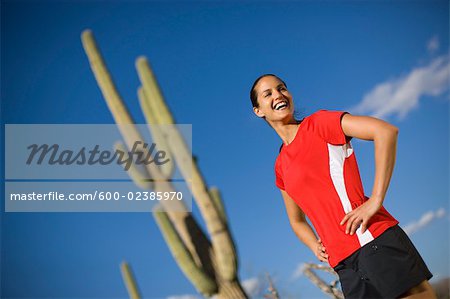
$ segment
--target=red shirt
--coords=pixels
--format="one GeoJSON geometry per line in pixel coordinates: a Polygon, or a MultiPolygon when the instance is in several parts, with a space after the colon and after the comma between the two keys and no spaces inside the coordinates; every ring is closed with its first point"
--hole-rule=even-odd
{"type": "Polygon", "coordinates": [[[340,226],[340,222],[347,213],[369,199],[364,193],[356,158],[350,140],[353,139],[344,134],[341,125],[341,117],[348,112],[340,111],[319,110],[302,120],[293,141],[288,145],[283,145],[275,163],[276,185],[281,189],[286,191],[310,220],[326,249],[329,256],[328,261],[330,266],[334,267],[341,261],[385,231],[386,229],[399,223],[383,206],[379,210],[369,221],[368,229],[362,235],[360,226],[354,235],[345,234],[346,224],[340,226]]]}

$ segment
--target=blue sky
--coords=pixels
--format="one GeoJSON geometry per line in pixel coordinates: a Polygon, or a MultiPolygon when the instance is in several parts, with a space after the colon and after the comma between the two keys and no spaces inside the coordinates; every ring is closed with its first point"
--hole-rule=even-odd
{"type": "MultiPolygon", "coordinates": [[[[273,166],[281,140],[264,122],[253,114],[248,94],[254,79],[262,73],[276,73],[286,81],[302,118],[320,109],[343,110],[356,114],[377,116],[400,128],[395,169],[384,205],[408,232],[437,280],[449,275],[449,68],[449,1],[330,1],[248,2],[52,1],[1,1],[1,124],[73,123],[94,124],[114,122],[98,88],[81,45],[80,34],[84,29],[91,28],[119,90],[136,122],[145,123],[135,94],[139,83],[134,64],[139,54],[148,57],[177,123],[193,124],[193,152],[199,159],[199,165],[209,185],[218,186],[222,193],[240,260],[239,276],[252,290],[265,286],[264,272],[270,273],[284,298],[325,298],[306,278],[295,274],[303,262],[315,261],[314,256],[294,235],[289,226],[280,194],[274,184],[273,166]]],[[[143,295],[150,298],[197,294],[173,260],[151,215],[143,213],[5,213],[2,207],[1,222],[1,297],[85,297],[106,298],[127,296],[119,270],[119,263],[126,259],[132,266],[143,295]]],[[[373,142],[352,140],[367,196],[371,193],[374,171],[373,142]]]]}

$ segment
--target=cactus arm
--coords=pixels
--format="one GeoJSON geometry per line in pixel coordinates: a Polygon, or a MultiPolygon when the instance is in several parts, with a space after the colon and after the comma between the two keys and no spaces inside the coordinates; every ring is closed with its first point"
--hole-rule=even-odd
{"type": "Polygon", "coordinates": [[[215,187],[211,187],[210,189],[209,187],[209,193],[218,212],[223,222],[227,225],[227,219],[223,203],[219,189],[215,187]]]}
{"type": "Polygon", "coordinates": [[[228,271],[228,278],[231,281],[230,277],[236,273],[238,266],[238,260],[235,246],[231,234],[229,226],[228,228],[227,218],[225,210],[220,192],[218,188],[211,187],[208,191],[214,205],[223,223],[227,230],[228,238],[230,238],[230,242],[228,247],[226,248],[230,256],[228,260],[225,260],[222,262],[227,263],[226,268],[221,268],[225,271],[228,271]]]}
{"type": "Polygon", "coordinates": [[[170,220],[165,212],[156,211],[153,214],[167,244],[174,258],[186,276],[200,293],[208,297],[216,293],[218,289],[218,287],[214,279],[210,277],[198,267],[173,226],[170,220]]]}
{"type": "MultiPolygon", "coordinates": [[[[191,153],[178,130],[171,131],[167,140],[181,173],[187,179],[192,178],[192,193],[202,215],[205,220],[208,231],[210,235],[217,262],[219,272],[223,278],[230,281],[236,278],[236,269],[237,261],[234,252],[234,248],[230,233],[221,218],[207,190],[206,185],[196,163],[193,163],[191,153]]],[[[158,107],[160,123],[173,123],[174,120],[170,111],[163,99],[154,75],[147,61],[144,57],[139,57],[136,63],[138,73],[145,93],[158,107]]]]}
{"type": "Polygon", "coordinates": [[[138,71],[139,77],[146,95],[148,96],[148,99],[152,101],[152,105],[155,109],[155,115],[157,120],[159,124],[171,124],[175,123],[174,119],[165,102],[162,94],[160,90],[159,86],[146,58],[142,56],[136,60],[136,67],[138,71]]]}
{"type": "Polygon", "coordinates": [[[133,122],[126,107],[122,104],[122,100],[108,71],[105,63],[99,51],[92,32],[91,30],[84,30],[81,37],[84,48],[89,60],[90,65],[99,86],[108,106],[117,124],[132,124],[133,122]]]}
{"type": "Polygon", "coordinates": [[[129,297],[132,299],[139,299],[141,298],[139,290],[135,281],[134,274],[133,276],[132,270],[128,263],[124,261],[125,262],[122,262],[120,266],[123,280],[128,291],[129,297]]]}
{"type": "Polygon", "coordinates": [[[157,112],[153,106],[151,101],[149,101],[148,97],[145,95],[144,90],[142,86],[141,85],[138,89],[138,97],[142,112],[143,112],[147,124],[159,124],[157,117],[157,112]]]}
{"type": "MultiPolygon", "coordinates": [[[[137,129],[117,90],[104,62],[100,52],[96,44],[93,34],[90,30],[84,30],[81,36],[83,46],[88,57],[94,75],[111,112],[128,148],[132,148],[133,144],[137,141],[141,141],[143,144],[143,139],[137,129]]],[[[147,166],[147,170],[153,179],[162,181],[166,179],[159,170],[158,166],[157,166],[152,163],[147,166]]],[[[139,146],[136,150],[144,150],[143,146],[139,146]]]]}
{"type": "MultiPolygon", "coordinates": [[[[92,71],[101,90],[104,98],[125,141],[128,148],[131,148],[135,141],[141,141],[143,140],[136,128],[131,117],[122,100],[107,69],[100,52],[95,41],[94,36],[91,30],[83,30],[81,38],[84,49],[89,60],[92,71]]],[[[183,240],[193,254],[195,253],[195,249],[190,237],[190,233],[184,224],[184,220],[188,215],[187,209],[182,202],[171,202],[170,205],[177,204],[181,207],[176,210],[185,212],[172,212],[168,209],[168,213],[183,240]]],[[[160,181],[155,187],[164,191],[171,191],[171,185],[162,174],[157,166],[152,163],[146,166],[148,172],[153,179],[160,181]]]]}
{"type": "Polygon", "coordinates": [[[84,30],[81,36],[83,46],[89,61],[90,65],[104,98],[121,133],[125,140],[128,147],[131,148],[135,141],[141,141],[142,139],[137,129],[133,126],[134,122],[125,106],[109,72],[98,48],[91,30],[84,30]]]}
{"type": "MultiPolygon", "coordinates": [[[[135,163],[131,163],[129,170],[127,172],[130,177],[138,187],[145,190],[154,189],[154,182],[150,180],[151,178],[146,169],[147,168],[143,168],[142,171],[137,167],[135,163]]],[[[125,153],[125,155],[128,155],[127,150],[124,144],[123,143],[118,141],[114,145],[114,149],[125,153]]],[[[125,158],[128,159],[128,156],[125,158]]]]}
{"type": "MultiPolygon", "coordinates": [[[[170,151],[162,132],[161,126],[152,126],[152,124],[158,124],[158,121],[156,115],[158,113],[153,106],[152,103],[145,94],[143,89],[141,86],[138,90],[138,97],[141,108],[147,122],[149,131],[150,131],[157,148],[165,152],[168,159],[172,159],[170,151]]],[[[160,169],[164,177],[171,178],[173,174],[175,167],[175,163],[167,163],[160,166],[160,169]]]]}

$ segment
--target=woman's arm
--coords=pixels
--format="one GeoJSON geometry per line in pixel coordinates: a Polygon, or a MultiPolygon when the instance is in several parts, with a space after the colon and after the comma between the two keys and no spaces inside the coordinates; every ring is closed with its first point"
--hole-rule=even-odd
{"type": "Polygon", "coordinates": [[[373,189],[369,200],[357,208],[346,215],[341,222],[343,226],[347,221],[346,232],[353,235],[361,223],[361,231],[364,232],[367,228],[369,220],[381,207],[388,188],[394,167],[396,156],[397,138],[399,129],[396,127],[382,120],[373,117],[365,116],[358,116],[349,114],[345,114],[341,120],[341,125],[345,135],[361,139],[374,141],[375,151],[375,175],[373,189]]]}
{"type": "Polygon", "coordinates": [[[303,212],[287,193],[283,190],[280,189],[284,201],[290,224],[293,230],[296,235],[316,256],[320,261],[324,262],[328,261],[328,255],[325,248],[322,244],[321,240],[317,238],[313,230],[306,220],[305,215],[303,212]]]}

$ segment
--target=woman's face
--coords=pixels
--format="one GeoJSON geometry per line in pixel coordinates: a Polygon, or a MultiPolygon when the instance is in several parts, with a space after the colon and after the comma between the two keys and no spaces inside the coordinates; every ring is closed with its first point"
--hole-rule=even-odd
{"type": "Polygon", "coordinates": [[[257,92],[257,99],[259,104],[258,108],[254,107],[255,114],[260,117],[264,117],[268,121],[274,121],[293,118],[294,108],[292,97],[284,84],[280,80],[273,76],[266,76],[259,80],[259,81],[255,87],[255,91],[257,92]]]}

